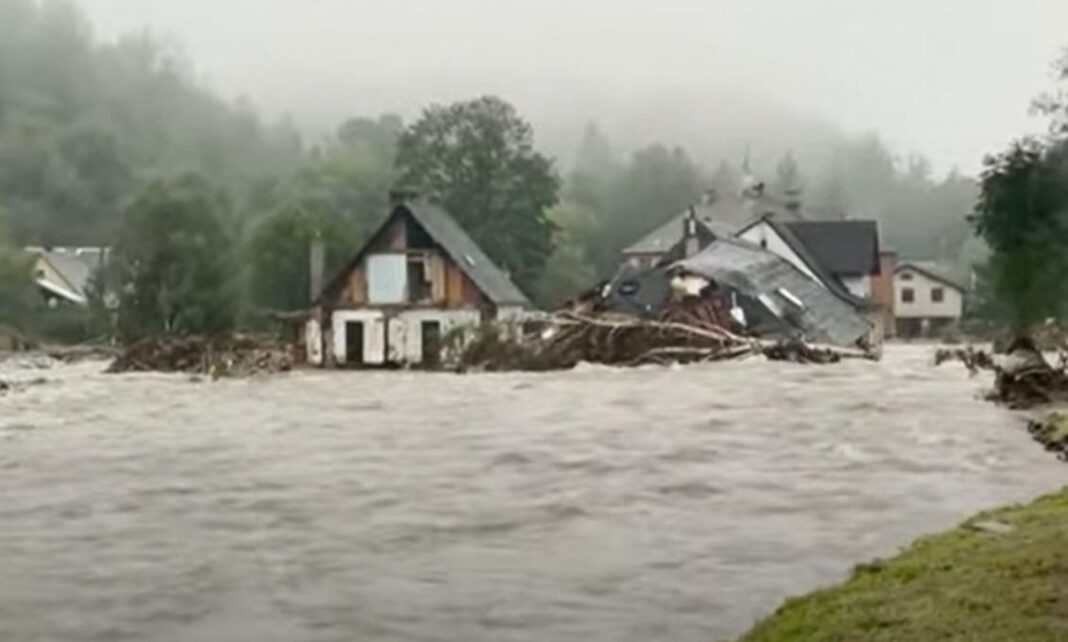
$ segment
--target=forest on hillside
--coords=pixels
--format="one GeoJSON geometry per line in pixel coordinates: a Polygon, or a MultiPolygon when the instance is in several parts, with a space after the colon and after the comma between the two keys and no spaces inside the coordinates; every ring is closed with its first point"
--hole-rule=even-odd
{"type": "MultiPolygon", "coordinates": [[[[239,322],[263,310],[294,310],[308,305],[307,248],[314,237],[326,239],[330,265],[342,262],[385,215],[389,190],[401,183],[425,184],[432,195],[463,209],[457,188],[428,182],[427,149],[435,130],[479,122],[498,128],[511,154],[511,165],[487,172],[500,183],[513,170],[532,191],[496,196],[525,206],[471,209],[457,216],[490,255],[508,268],[539,303],[549,306],[613,273],[621,249],[699,199],[708,188],[737,190],[744,172],[740,158],[705,167],[688,154],[686,140],[652,142],[638,149],[621,149],[591,122],[566,167],[538,151],[536,136],[521,114],[501,99],[479,98],[452,106],[429,106],[418,120],[406,124],[398,115],[360,115],[359,108],[329,136],[307,140],[292,122],[266,123],[247,100],[229,100],[199,81],[193,63],[166,41],[141,33],[102,43],[75,5],[62,0],[0,0],[0,282],[0,322],[17,323],[34,304],[19,276],[27,272],[19,248],[26,246],[104,245],[130,249],[152,236],[183,229],[180,213],[197,207],[211,215],[159,251],[183,253],[185,237],[212,236],[193,249],[221,254],[215,274],[226,275],[225,293],[239,322]]],[[[983,252],[966,222],[979,194],[976,181],[956,172],[937,178],[923,156],[898,157],[875,135],[843,137],[824,154],[831,162],[808,168],[787,153],[775,166],[750,168],[774,190],[799,189],[806,208],[833,217],[874,218],[882,224],[884,243],[906,257],[944,260],[966,270],[983,252]]],[[[454,153],[497,157],[480,147],[486,141],[471,141],[454,153]]]]}

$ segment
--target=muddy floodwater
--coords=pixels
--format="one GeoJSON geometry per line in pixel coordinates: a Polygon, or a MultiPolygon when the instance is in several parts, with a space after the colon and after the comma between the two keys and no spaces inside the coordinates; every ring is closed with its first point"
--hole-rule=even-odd
{"type": "Polygon", "coordinates": [[[0,641],[230,641],[523,640],[714,641],[737,635],[785,598],[841,579],[860,561],[889,554],[918,536],[953,525],[978,510],[1030,498],[1068,483],[1068,467],[1041,451],[1023,432],[1019,417],[976,398],[988,379],[969,379],[961,366],[930,367],[930,348],[892,348],[883,362],[810,367],[749,361],[683,369],[614,370],[590,367],[558,374],[456,375],[309,372],[261,380],[196,383],[183,376],[100,374],[100,363],[44,368],[22,361],[0,362],[0,379],[17,384],[0,398],[0,641]]]}

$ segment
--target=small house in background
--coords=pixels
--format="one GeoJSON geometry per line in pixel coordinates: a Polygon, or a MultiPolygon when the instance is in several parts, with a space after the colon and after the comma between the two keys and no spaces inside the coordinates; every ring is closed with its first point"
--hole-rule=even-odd
{"type": "Polygon", "coordinates": [[[37,286],[50,307],[57,307],[66,305],[84,307],[89,305],[89,292],[93,277],[104,264],[107,256],[107,250],[103,248],[43,248],[31,247],[26,250],[35,256],[34,273],[37,286]]]}
{"type": "Polygon", "coordinates": [[[654,267],[664,261],[668,252],[677,246],[687,233],[687,225],[693,226],[692,232],[702,248],[720,238],[728,238],[733,236],[734,230],[732,224],[716,219],[714,209],[706,201],[700,205],[693,206],[664,223],[624,250],[624,265],[632,269],[645,269],[654,267]]]}
{"type": "Polygon", "coordinates": [[[704,243],[694,214],[683,219],[682,234],[673,247],[667,249],[653,268],[624,263],[614,279],[597,293],[597,305],[606,311],[641,318],[713,325],[744,334],[769,339],[798,339],[849,348],[869,349],[877,339],[863,306],[842,286],[832,290],[785,258],[755,243],[727,236],[704,243]]]}
{"type": "Polygon", "coordinates": [[[449,214],[437,206],[419,202],[396,202],[389,217],[367,243],[323,289],[304,325],[302,336],[308,363],[329,366],[386,366],[433,365],[442,355],[445,338],[456,330],[472,329],[484,323],[513,323],[522,321],[532,305],[504,271],[497,267],[449,214]]]}
{"type": "Polygon", "coordinates": [[[933,337],[939,336],[959,323],[962,315],[965,287],[950,276],[948,271],[937,263],[928,261],[902,261],[895,269],[895,288],[897,292],[897,300],[895,306],[897,336],[904,339],[933,337]]]}
{"type": "Polygon", "coordinates": [[[747,222],[761,216],[772,216],[784,219],[795,219],[799,217],[799,201],[791,200],[780,202],[765,194],[762,185],[756,184],[747,188],[740,194],[721,194],[713,190],[707,190],[700,203],[693,205],[651,231],[636,242],[623,250],[624,265],[634,269],[647,269],[682,257],[668,255],[688,233],[685,226],[694,225],[692,237],[697,239],[700,250],[717,240],[731,238],[747,222]]]}

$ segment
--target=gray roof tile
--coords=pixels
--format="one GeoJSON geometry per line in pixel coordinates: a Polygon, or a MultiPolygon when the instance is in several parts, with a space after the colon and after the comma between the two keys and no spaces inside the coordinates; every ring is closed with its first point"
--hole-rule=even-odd
{"type": "Polygon", "coordinates": [[[495,305],[531,307],[531,303],[506,273],[497,266],[451,216],[443,209],[437,206],[423,203],[398,206],[408,212],[449,255],[452,259],[495,305]]]}
{"type": "Polygon", "coordinates": [[[806,340],[845,346],[853,346],[866,337],[871,329],[870,324],[855,308],[807,276],[786,260],[753,244],[737,239],[722,239],[711,244],[697,255],[674,264],[673,269],[702,276],[722,284],[755,299],[765,295],[787,309],[790,300],[779,291],[783,290],[804,303],[804,308],[784,319],[794,326],[806,340]]]}

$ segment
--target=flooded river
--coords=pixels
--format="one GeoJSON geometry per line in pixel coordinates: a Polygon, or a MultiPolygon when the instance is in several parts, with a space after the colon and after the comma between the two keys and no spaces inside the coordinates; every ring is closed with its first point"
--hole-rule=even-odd
{"type": "Polygon", "coordinates": [[[949,527],[979,509],[1030,498],[1068,483],[1068,467],[1042,452],[1021,430],[1018,416],[976,399],[988,379],[970,379],[959,365],[931,369],[927,348],[895,348],[883,362],[811,367],[750,361],[684,369],[613,370],[589,367],[572,373],[452,376],[424,374],[304,373],[264,380],[193,383],[181,376],[104,376],[96,363],[37,370],[0,363],[0,379],[36,384],[0,397],[0,641],[116,641],[233,642],[394,640],[521,641],[715,641],[740,633],[788,596],[839,580],[859,561],[891,553],[917,536],[949,527]]]}

